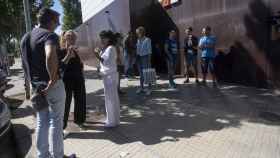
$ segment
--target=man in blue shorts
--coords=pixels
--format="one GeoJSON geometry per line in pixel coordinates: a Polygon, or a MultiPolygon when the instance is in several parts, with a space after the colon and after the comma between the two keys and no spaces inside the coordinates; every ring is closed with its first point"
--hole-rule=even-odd
{"type": "Polygon", "coordinates": [[[212,35],[211,34],[211,29],[208,25],[207,27],[203,28],[202,32],[203,36],[201,38],[199,42],[199,47],[201,51],[201,65],[203,77],[203,83],[206,83],[206,77],[209,69],[212,76],[213,81],[213,85],[216,86],[216,77],[214,71],[214,63],[215,55],[216,37],[212,35]]]}
{"type": "Polygon", "coordinates": [[[186,34],[186,36],[184,40],[184,50],[185,54],[186,70],[186,81],[185,79],[184,83],[189,83],[190,73],[190,68],[193,67],[195,72],[196,83],[199,83],[198,76],[197,62],[198,46],[198,38],[192,34],[193,30],[192,27],[188,27],[185,32],[186,34]]]}

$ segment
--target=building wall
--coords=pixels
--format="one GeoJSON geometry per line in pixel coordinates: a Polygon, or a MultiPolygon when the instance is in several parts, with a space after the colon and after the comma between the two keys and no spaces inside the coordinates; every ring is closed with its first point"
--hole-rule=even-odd
{"type": "MultiPolygon", "coordinates": [[[[181,45],[184,37],[184,31],[187,26],[193,26],[195,35],[200,36],[202,28],[207,25],[211,26],[213,30],[213,34],[218,37],[217,51],[224,53],[217,56],[216,69],[218,76],[220,80],[240,83],[248,85],[264,87],[270,84],[280,86],[280,62],[277,61],[280,57],[280,44],[279,35],[272,38],[272,27],[266,22],[266,18],[271,15],[280,10],[280,0],[210,0],[178,0],[180,2],[165,8],[159,3],[159,0],[102,0],[102,6],[100,0],[91,1],[89,0],[82,0],[84,24],[77,29],[79,33],[79,42],[86,50],[83,58],[90,65],[95,66],[94,57],[88,52],[98,45],[98,32],[104,29],[110,29],[120,32],[125,33],[130,29],[135,30],[138,26],[142,26],[146,27],[148,36],[152,38],[153,45],[159,44],[162,48],[164,41],[167,37],[169,30],[174,29],[178,31],[181,45]],[[106,9],[110,11],[110,15],[105,14],[106,9]]],[[[161,71],[165,71],[166,67],[162,50],[158,53],[154,48],[154,55],[157,60],[159,56],[162,60],[155,61],[155,66],[161,71]]],[[[184,74],[184,68],[183,51],[181,51],[181,60],[178,69],[178,73],[184,74]]]]}
{"type": "Polygon", "coordinates": [[[95,15],[99,13],[101,11],[106,7],[115,1],[116,0],[81,0],[81,1],[82,12],[83,22],[85,22],[95,15]]]}
{"type": "MultiPolygon", "coordinates": [[[[209,1],[201,0],[182,0],[178,3],[168,8],[163,8],[157,0],[145,0],[145,4],[141,5],[138,0],[131,0],[130,9],[132,18],[132,27],[135,28],[140,25],[146,26],[149,35],[152,39],[154,43],[162,43],[167,37],[169,30],[174,29],[178,30],[180,42],[183,43],[184,31],[187,26],[193,26],[195,35],[200,36],[202,28],[207,25],[211,26],[214,34],[218,39],[217,49],[226,55],[219,55],[217,59],[217,72],[220,79],[232,82],[236,82],[249,85],[258,86],[266,86],[270,81],[275,85],[279,84],[280,78],[279,64],[276,59],[279,59],[279,39],[271,40],[271,27],[266,22],[266,18],[275,12],[280,10],[280,0],[213,0],[209,1]]],[[[184,63],[181,59],[181,73],[184,72],[183,67],[184,63]]]]}
{"type": "Polygon", "coordinates": [[[99,38],[98,34],[103,30],[111,30],[115,32],[119,32],[125,35],[130,29],[130,23],[129,4],[129,0],[94,0],[94,2],[91,0],[85,0],[80,2],[82,2],[84,23],[76,29],[78,33],[78,44],[81,45],[82,53],[82,58],[85,62],[87,64],[91,66],[96,66],[97,63],[93,54],[94,53],[87,53],[93,51],[95,47],[99,46],[99,38]]]}

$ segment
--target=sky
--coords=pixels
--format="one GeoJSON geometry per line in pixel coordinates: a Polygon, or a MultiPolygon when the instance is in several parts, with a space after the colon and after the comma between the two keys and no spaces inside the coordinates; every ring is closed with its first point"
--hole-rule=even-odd
{"type": "Polygon", "coordinates": [[[53,7],[51,8],[53,9],[61,14],[60,17],[60,23],[61,25],[57,28],[55,32],[58,34],[62,33],[61,32],[62,21],[63,15],[63,9],[59,1],[60,0],[54,0],[54,2],[55,2],[53,7]]]}

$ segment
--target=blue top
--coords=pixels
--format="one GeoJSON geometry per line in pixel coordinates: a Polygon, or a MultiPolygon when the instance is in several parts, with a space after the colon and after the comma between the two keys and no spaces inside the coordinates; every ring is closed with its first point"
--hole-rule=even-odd
{"type": "Polygon", "coordinates": [[[216,37],[214,36],[205,36],[201,37],[201,38],[199,42],[199,47],[204,46],[202,45],[207,45],[205,46],[212,44],[215,46],[212,48],[202,48],[201,51],[202,49],[202,53],[201,57],[204,58],[215,58],[215,53],[216,37]]]}
{"type": "Polygon", "coordinates": [[[168,45],[168,50],[169,52],[167,53],[177,54],[178,52],[178,44],[177,40],[173,39],[167,39],[165,43],[168,45]]]}
{"type": "Polygon", "coordinates": [[[142,56],[144,56],[152,54],[152,50],[151,41],[149,38],[145,37],[144,38],[143,40],[138,39],[137,42],[137,46],[136,44],[137,48],[137,55],[142,56]]]}

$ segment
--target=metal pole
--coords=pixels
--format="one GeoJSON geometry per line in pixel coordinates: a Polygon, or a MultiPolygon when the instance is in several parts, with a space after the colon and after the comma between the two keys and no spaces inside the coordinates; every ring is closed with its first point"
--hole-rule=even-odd
{"type": "MultiPolygon", "coordinates": [[[[30,32],[31,30],[31,22],[30,13],[30,9],[29,0],[23,0],[24,12],[25,18],[26,32],[30,32]]],[[[26,77],[25,78],[25,97],[26,99],[30,99],[30,82],[28,81],[26,77]]]]}
{"type": "Polygon", "coordinates": [[[25,22],[26,28],[26,32],[30,32],[31,30],[31,24],[30,11],[30,7],[29,0],[23,0],[24,8],[25,22]]]}

